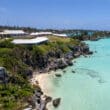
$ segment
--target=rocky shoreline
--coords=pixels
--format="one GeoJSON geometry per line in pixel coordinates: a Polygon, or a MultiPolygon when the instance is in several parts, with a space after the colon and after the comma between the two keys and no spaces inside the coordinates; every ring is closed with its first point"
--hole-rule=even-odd
{"type": "MultiPolygon", "coordinates": [[[[28,100],[29,105],[27,109],[23,109],[26,110],[47,110],[46,105],[48,104],[46,103],[52,102],[54,107],[58,107],[60,103],[61,99],[60,98],[54,99],[52,101],[52,97],[45,95],[41,89],[39,84],[37,80],[35,80],[35,75],[38,74],[38,75],[41,74],[45,73],[45,74],[52,70],[55,71],[58,69],[63,69],[67,67],[68,66],[72,66],[73,64],[72,60],[75,58],[77,58],[81,56],[82,55],[86,57],[88,55],[94,54],[93,53],[93,52],[89,50],[89,49],[88,45],[84,44],[84,45],[73,47],[71,47],[71,49],[72,51],[62,55],[59,55],[59,59],[57,56],[57,58],[53,58],[53,59],[49,61],[46,67],[39,70],[39,71],[37,70],[33,76],[33,78],[31,80],[31,84],[32,84],[38,87],[39,85],[39,90],[37,89],[34,94],[33,97],[28,100]]],[[[49,52],[51,53],[47,53],[51,55],[55,53],[53,52],[49,52]]],[[[75,73],[75,71],[72,72],[75,73]]],[[[60,77],[62,76],[57,76],[60,77]]]]}
{"type": "Polygon", "coordinates": [[[44,59],[43,63],[41,60],[40,64],[41,63],[45,66],[42,66],[42,68],[36,71],[39,73],[44,73],[48,72],[52,70],[56,71],[58,69],[63,69],[67,67],[68,66],[72,66],[73,64],[72,60],[81,56],[82,55],[86,57],[88,55],[90,55],[94,53],[91,51],[90,50],[88,46],[89,45],[84,44],[79,46],[70,47],[71,49],[71,51],[64,54],[65,53],[62,53],[59,49],[59,52],[56,52],[52,51],[47,54],[44,58],[44,59]],[[51,57],[50,59],[47,57],[51,57]]]}
{"type": "MultiPolygon", "coordinates": [[[[15,102],[20,106],[16,107],[22,109],[29,107],[27,108],[32,107],[29,109],[33,110],[35,109],[38,110],[42,110],[46,109],[47,102],[46,102],[48,98],[43,96],[45,96],[45,93],[43,93],[37,81],[36,80],[34,86],[31,85],[29,81],[30,80],[34,77],[34,73],[33,75],[34,71],[36,76],[38,74],[49,73],[51,72],[49,71],[55,71],[59,69],[63,69],[67,67],[67,66],[71,66],[74,65],[73,60],[81,56],[82,55],[86,57],[91,54],[94,53],[90,51],[88,45],[87,45],[82,41],[70,38],[63,38],[51,36],[49,38],[49,42],[46,43],[41,45],[15,45],[10,42],[10,39],[3,41],[1,41],[0,46],[1,51],[0,56],[1,66],[5,68],[7,72],[7,75],[5,75],[5,72],[2,73],[0,77],[1,77],[1,83],[4,84],[6,84],[2,85],[3,91],[2,89],[0,90],[4,92],[1,98],[4,100],[5,100],[5,95],[4,97],[5,89],[4,90],[5,86],[6,85],[10,85],[11,86],[7,86],[7,92],[9,92],[6,97],[10,97],[8,100],[8,104],[15,102]],[[20,89],[18,90],[20,91],[15,91],[16,88],[20,89]],[[11,93],[12,91],[13,88],[14,94],[11,93]],[[22,99],[23,103],[21,101],[22,99]],[[17,95],[17,99],[16,97],[17,95]],[[12,97],[12,101],[11,99],[12,97]]],[[[7,104],[2,101],[2,102],[3,109],[5,105],[7,108],[7,104]]],[[[57,74],[56,73],[56,77],[61,77],[61,75],[57,74]]],[[[12,109],[11,105],[10,107],[9,105],[8,108],[12,109]]],[[[13,106],[14,108],[14,103],[13,106]]]]}

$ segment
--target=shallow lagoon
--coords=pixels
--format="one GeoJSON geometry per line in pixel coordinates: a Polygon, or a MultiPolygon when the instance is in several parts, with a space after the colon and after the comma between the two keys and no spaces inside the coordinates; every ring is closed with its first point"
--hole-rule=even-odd
{"type": "Polygon", "coordinates": [[[65,73],[62,71],[60,70],[56,72],[62,74],[62,77],[55,77],[55,75],[48,75],[46,82],[45,82],[47,86],[46,86],[48,89],[48,95],[50,95],[55,98],[60,97],[61,97],[61,103],[59,107],[57,109],[53,108],[51,104],[49,106],[49,110],[110,110],[110,39],[102,39],[98,41],[91,41],[86,42],[89,44],[91,50],[96,51],[92,56],[86,58],[84,57],[83,56],[77,59],[76,60],[76,64],[75,62],[74,66],[66,68],[65,70],[66,72],[65,73]],[[75,73],[71,73],[74,69],[75,73]]]}

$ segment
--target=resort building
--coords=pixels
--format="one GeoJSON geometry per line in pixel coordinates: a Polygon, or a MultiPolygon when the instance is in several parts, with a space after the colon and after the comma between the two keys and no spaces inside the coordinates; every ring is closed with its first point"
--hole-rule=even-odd
{"type": "Polygon", "coordinates": [[[5,30],[1,32],[0,31],[0,36],[1,38],[10,37],[20,37],[28,35],[27,33],[22,30],[5,30]]]}
{"type": "Polygon", "coordinates": [[[29,34],[32,36],[36,36],[37,37],[38,36],[39,37],[52,35],[59,37],[67,37],[67,35],[65,34],[58,34],[50,32],[37,32],[29,34]]]}
{"type": "Polygon", "coordinates": [[[53,34],[53,35],[58,37],[67,38],[69,36],[66,34],[53,34]]]}
{"type": "Polygon", "coordinates": [[[28,39],[14,39],[12,42],[12,43],[17,44],[24,44],[27,45],[25,44],[29,45],[40,44],[48,42],[48,38],[46,37],[36,37],[38,38],[28,39]]]}
{"type": "Polygon", "coordinates": [[[29,35],[39,37],[45,36],[52,35],[52,32],[34,32],[29,35]]]}

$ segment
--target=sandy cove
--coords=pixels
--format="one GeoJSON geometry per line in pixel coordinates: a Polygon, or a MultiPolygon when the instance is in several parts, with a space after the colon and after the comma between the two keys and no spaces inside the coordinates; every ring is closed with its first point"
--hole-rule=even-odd
{"type": "Polygon", "coordinates": [[[35,92],[35,93],[32,100],[31,101],[35,104],[35,108],[34,106],[35,110],[37,109],[38,110],[47,110],[47,108],[49,104],[49,102],[53,101],[52,100],[52,98],[50,94],[51,93],[52,93],[50,89],[49,88],[50,85],[46,82],[49,82],[47,81],[48,79],[48,75],[50,75],[54,76],[52,72],[52,74],[45,73],[41,73],[35,72],[34,71],[33,76],[30,80],[30,82],[32,85],[40,87],[40,92],[39,90],[35,92]],[[40,101],[40,103],[36,102],[39,101],[40,101]]]}
{"type": "Polygon", "coordinates": [[[47,81],[49,77],[49,75],[52,75],[50,76],[55,77],[55,72],[53,71],[52,70],[50,74],[49,73],[40,73],[34,72],[33,77],[30,82],[31,82],[32,85],[39,85],[41,89],[45,95],[50,95],[52,92],[51,87],[50,89],[51,83],[47,83],[49,82],[47,81]]]}

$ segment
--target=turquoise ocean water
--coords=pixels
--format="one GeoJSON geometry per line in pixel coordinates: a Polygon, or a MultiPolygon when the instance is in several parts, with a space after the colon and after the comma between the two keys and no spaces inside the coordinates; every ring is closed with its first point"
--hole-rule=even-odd
{"type": "Polygon", "coordinates": [[[60,70],[56,72],[63,74],[62,77],[56,77],[52,75],[49,75],[46,82],[48,86],[48,89],[51,90],[48,94],[55,98],[60,97],[61,99],[61,103],[59,107],[57,108],[56,109],[51,106],[51,103],[49,106],[49,110],[110,110],[110,39],[100,39],[102,40],[92,42],[88,41],[87,40],[87,44],[89,44],[91,50],[96,51],[92,56],[86,58],[84,57],[83,56],[75,60],[76,62],[73,67],[69,67],[65,69],[66,73],[60,70]],[[76,73],[72,73],[73,69],[76,73]]]}

